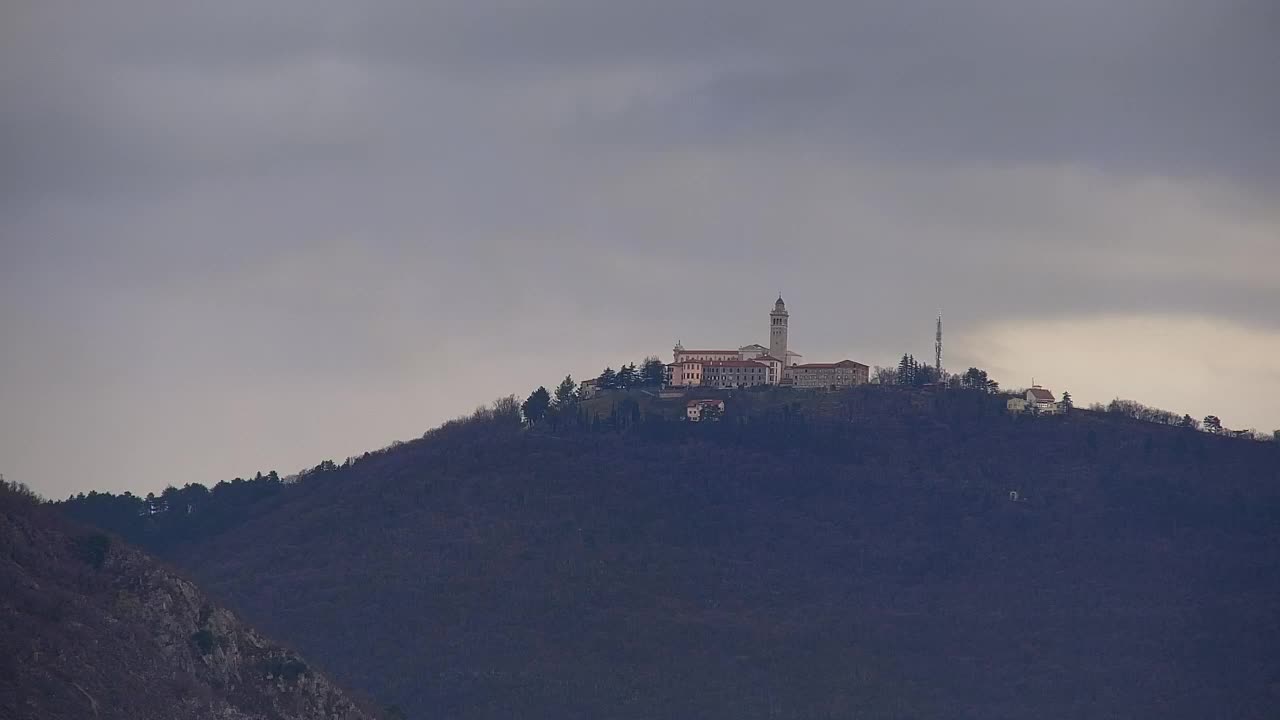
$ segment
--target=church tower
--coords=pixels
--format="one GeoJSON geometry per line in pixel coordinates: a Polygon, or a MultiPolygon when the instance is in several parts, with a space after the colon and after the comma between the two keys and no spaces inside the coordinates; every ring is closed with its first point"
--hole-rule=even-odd
{"type": "Polygon", "coordinates": [[[783,300],[780,295],[770,315],[770,337],[769,354],[782,362],[784,367],[788,365],[787,352],[788,320],[789,316],[783,300]]]}

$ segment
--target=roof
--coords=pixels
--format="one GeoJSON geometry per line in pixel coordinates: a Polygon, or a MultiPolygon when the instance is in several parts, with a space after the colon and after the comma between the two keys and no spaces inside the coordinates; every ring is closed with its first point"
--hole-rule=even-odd
{"type": "Polygon", "coordinates": [[[706,405],[723,405],[725,401],[717,399],[696,399],[688,401],[687,407],[692,407],[706,405]]]}
{"type": "Polygon", "coordinates": [[[756,362],[766,360],[776,362],[783,362],[776,357],[766,354],[765,355],[761,355],[754,358],[756,362]]]}
{"type": "Polygon", "coordinates": [[[735,360],[731,361],[708,361],[703,364],[707,367],[737,367],[766,368],[766,365],[755,360],[735,360]]]}
{"type": "Polygon", "coordinates": [[[766,347],[757,343],[758,344],[751,344],[740,347],[738,351],[749,350],[757,350],[755,349],[763,350],[767,350],[766,347]]]}
{"type": "Polygon", "coordinates": [[[1046,389],[1038,387],[1032,387],[1028,391],[1036,401],[1046,401],[1053,402],[1055,399],[1053,393],[1046,389]]]}
{"type": "Polygon", "coordinates": [[[829,369],[842,368],[869,367],[867,366],[847,359],[833,363],[810,363],[790,366],[794,369],[829,369]]]}
{"type": "Polygon", "coordinates": [[[684,354],[724,354],[737,355],[739,351],[737,350],[693,350],[681,349],[680,352],[684,354]]]}

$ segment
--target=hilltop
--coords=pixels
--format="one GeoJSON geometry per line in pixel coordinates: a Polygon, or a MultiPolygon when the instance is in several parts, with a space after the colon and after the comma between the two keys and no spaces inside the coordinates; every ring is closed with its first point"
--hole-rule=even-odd
{"type": "Polygon", "coordinates": [[[4,651],[0,653],[0,718],[40,720],[96,718],[130,720],[173,720],[217,718],[225,720],[370,720],[374,718],[292,651],[272,643],[207,598],[194,584],[105,534],[72,525],[56,513],[6,484],[0,484],[0,627],[4,651]]]}
{"type": "Polygon", "coordinates": [[[356,688],[405,708],[411,718],[653,718],[892,718],[1269,717],[1280,698],[1280,557],[1280,447],[1088,412],[1046,418],[1010,417],[998,395],[865,386],[838,393],[733,391],[720,423],[685,423],[674,419],[682,404],[639,392],[604,394],[553,422],[522,428],[510,402],[347,464],[323,463],[293,483],[265,480],[167,494],[183,508],[145,517],[108,512],[121,499],[101,495],[71,502],[66,510],[125,532],[184,569],[265,631],[291,642],[356,688]]]}

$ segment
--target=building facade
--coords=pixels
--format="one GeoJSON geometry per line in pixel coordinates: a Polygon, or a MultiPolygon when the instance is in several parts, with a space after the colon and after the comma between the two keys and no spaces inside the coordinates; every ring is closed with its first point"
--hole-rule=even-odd
{"type": "Polygon", "coordinates": [[[685,387],[698,386],[702,384],[704,362],[697,360],[683,360],[665,366],[665,384],[670,387],[685,387]]]}
{"type": "Polygon", "coordinates": [[[690,361],[730,361],[742,359],[737,350],[686,350],[678,341],[673,350],[675,364],[690,361]]]}
{"type": "Polygon", "coordinates": [[[735,349],[687,349],[678,341],[673,348],[673,362],[665,367],[666,385],[674,387],[689,387],[702,386],[722,388],[764,385],[793,385],[797,387],[845,387],[869,382],[869,366],[848,360],[832,363],[800,364],[801,355],[788,348],[789,313],[780,295],[769,315],[769,345],[749,344],[735,349]]]}
{"type": "Polygon", "coordinates": [[[769,368],[767,364],[751,360],[735,360],[733,361],[716,361],[708,362],[703,365],[702,386],[722,388],[732,388],[756,386],[769,384],[769,368]]]}
{"type": "Polygon", "coordinates": [[[812,363],[792,366],[785,369],[792,386],[806,388],[830,388],[849,387],[869,383],[869,366],[846,359],[835,363],[812,363]]]}

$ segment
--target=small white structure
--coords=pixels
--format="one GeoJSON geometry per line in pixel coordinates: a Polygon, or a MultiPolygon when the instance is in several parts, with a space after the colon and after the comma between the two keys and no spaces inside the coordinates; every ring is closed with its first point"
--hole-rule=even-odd
{"type": "Polygon", "coordinates": [[[1027,405],[1027,401],[1023,398],[1014,397],[1016,398],[1010,398],[1007,402],[1007,409],[1010,413],[1019,414],[1026,411],[1027,405]]]}
{"type": "Polygon", "coordinates": [[[598,390],[598,379],[593,379],[584,380],[578,384],[577,391],[579,399],[585,400],[590,399],[596,395],[598,390]]]}
{"type": "Polygon", "coordinates": [[[725,404],[723,400],[715,399],[698,399],[689,401],[686,406],[686,420],[693,422],[699,422],[708,416],[715,416],[709,419],[719,420],[719,416],[723,414],[725,408],[725,404]]]}

